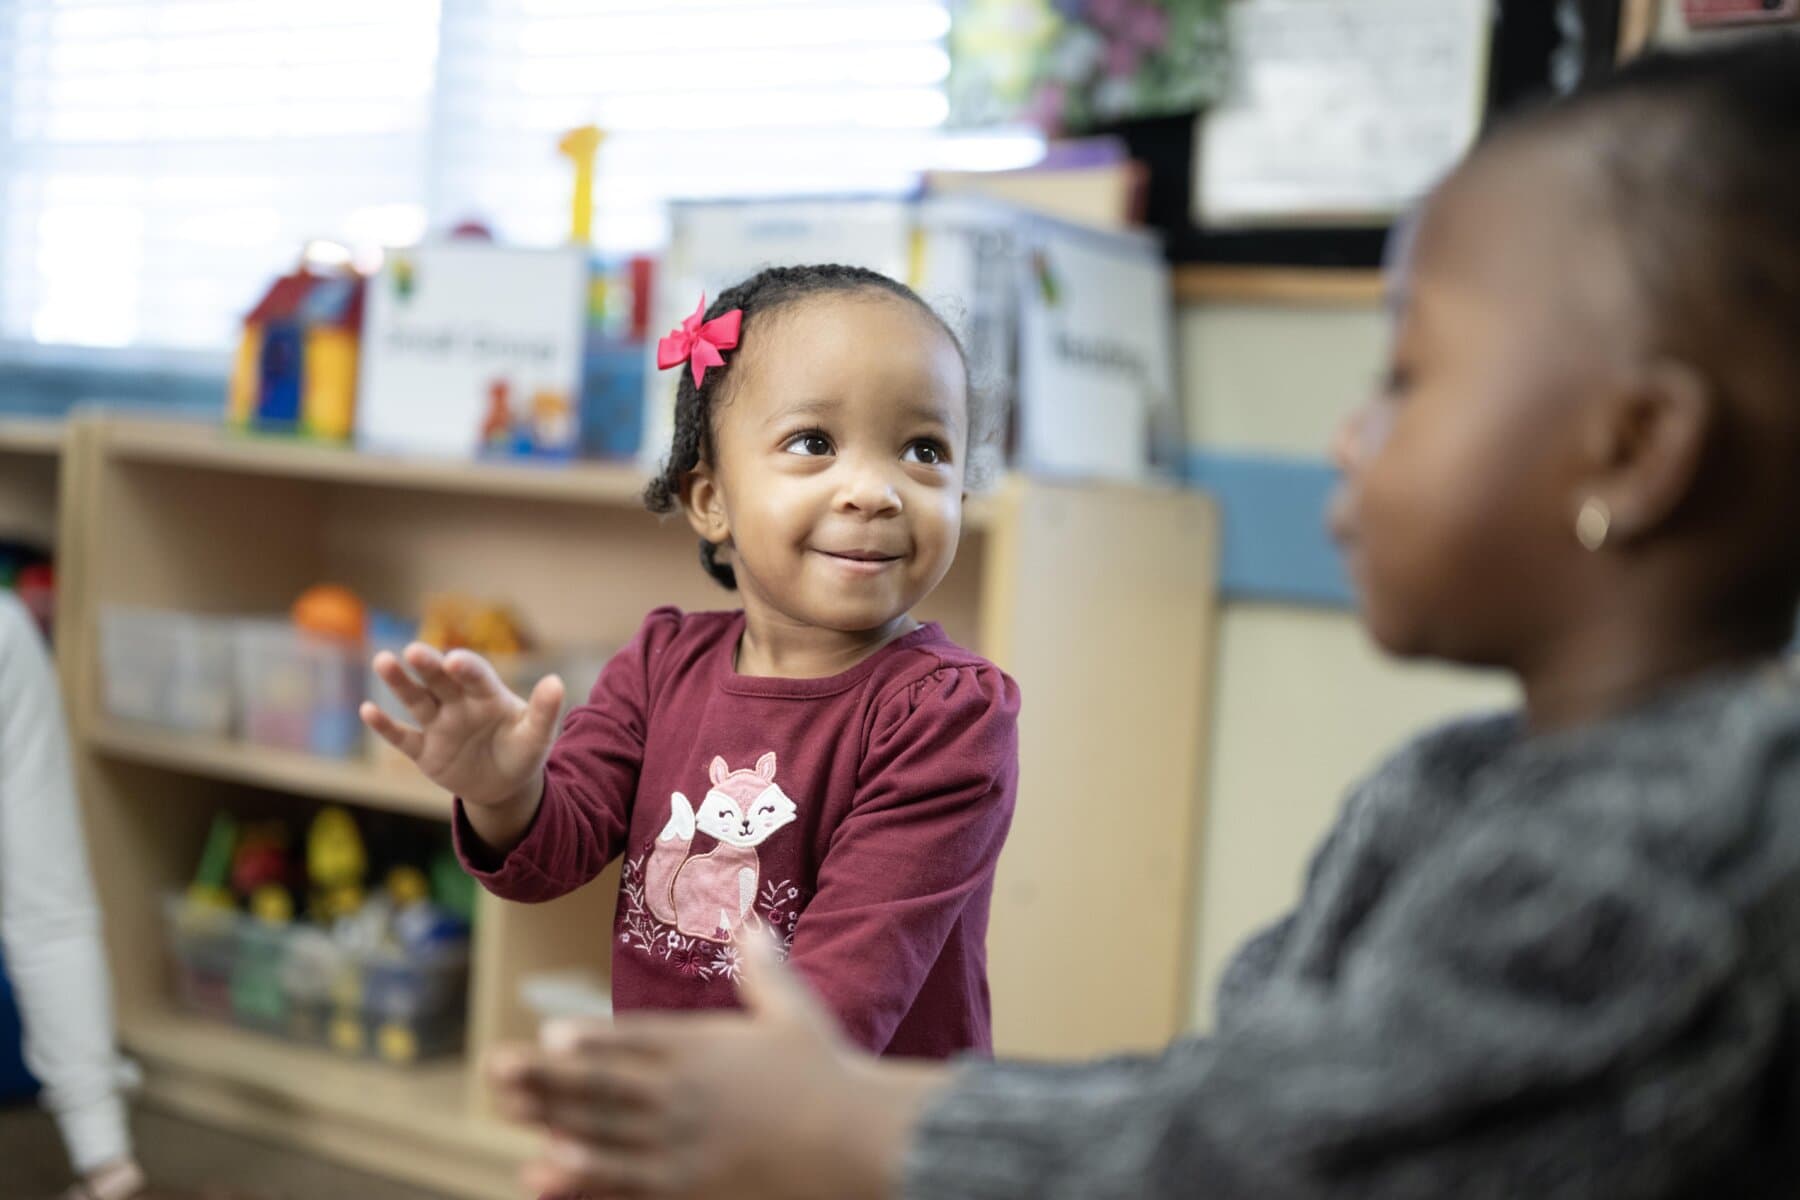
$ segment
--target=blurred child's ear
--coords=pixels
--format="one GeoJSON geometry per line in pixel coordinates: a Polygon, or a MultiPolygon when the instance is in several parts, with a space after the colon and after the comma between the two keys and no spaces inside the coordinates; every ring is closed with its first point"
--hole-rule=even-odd
{"type": "Polygon", "coordinates": [[[1573,498],[1576,512],[1591,500],[1599,500],[1611,513],[1613,536],[1623,542],[1649,536],[1670,522],[1693,498],[1715,432],[1718,400],[1709,379],[1686,363],[1667,359],[1650,362],[1598,409],[1588,448],[1594,469],[1589,490],[1573,498]]]}
{"type": "Polygon", "coordinates": [[[682,510],[690,525],[700,537],[715,544],[723,544],[730,538],[730,524],[723,502],[723,496],[709,464],[702,462],[686,474],[681,484],[679,496],[682,510]]]}

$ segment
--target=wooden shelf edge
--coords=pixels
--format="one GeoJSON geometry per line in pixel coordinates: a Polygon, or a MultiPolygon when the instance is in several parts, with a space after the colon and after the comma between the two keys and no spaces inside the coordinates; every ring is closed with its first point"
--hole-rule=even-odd
{"type": "MultiPolygon", "coordinates": [[[[219,426],[194,422],[102,417],[107,453],[123,461],[188,466],[221,471],[377,487],[492,496],[563,503],[585,503],[637,510],[648,476],[637,465],[589,461],[516,463],[390,456],[337,447],[239,434],[219,426]]],[[[966,509],[965,527],[973,531],[989,527],[992,509],[984,497],[974,497],[966,509]]]]}
{"type": "Polygon", "coordinates": [[[0,452],[20,453],[55,457],[62,454],[66,424],[59,419],[17,418],[0,418],[0,452]]]}
{"type": "Polygon", "coordinates": [[[105,418],[106,452],[124,461],[171,464],[244,473],[418,490],[469,493],[569,502],[586,502],[618,505],[635,504],[648,478],[635,465],[586,462],[511,463],[384,455],[302,441],[240,434],[220,426],[196,422],[105,418]]]}
{"type": "Polygon", "coordinates": [[[1232,303],[1316,306],[1375,307],[1385,302],[1384,276],[1377,270],[1239,267],[1191,265],[1177,268],[1174,273],[1174,294],[1178,304],[1232,303]]]}
{"type": "Polygon", "coordinates": [[[133,725],[108,719],[100,721],[86,736],[91,747],[104,755],[117,759],[295,794],[442,821],[451,819],[450,797],[421,779],[379,771],[361,762],[329,760],[293,752],[133,725]]]}
{"type": "Polygon", "coordinates": [[[127,1050],[142,1061],[146,1072],[145,1098],[196,1117],[274,1139],[383,1173],[470,1197],[510,1194],[517,1169],[535,1147],[531,1134],[470,1110],[470,1071],[465,1059],[407,1069],[350,1059],[166,1009],[122,1013],[121,1034],[127,1050]]]}

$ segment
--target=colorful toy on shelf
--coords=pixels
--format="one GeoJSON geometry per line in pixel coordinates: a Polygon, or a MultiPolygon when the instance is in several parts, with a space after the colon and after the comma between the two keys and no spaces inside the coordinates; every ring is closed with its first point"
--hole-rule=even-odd
{"type": "Polygon", "coordinates": [[[476,899],[476,887],[474,879],[468,875],[452,851],[444,850],[433,856],[430,866],[433,897],[438,906],[455,916],[466,926],[473,924],[476,899]]]}
{"type": "Polygon", "coordinates": [[[385,886],[388,897],[397,908],[402,910],[413,905],[429,901],[430,887],[425,873],[417,867],[402,864],[389,871],[385,886]]]}
{"type": "Polygon", "coordinates": [[[285,887],[265,886],[253,893],[249,902],[251,914],[258,920],[270,925],[285,925],[291,923],[295,916],[295,906],[291,891],[285,887]]]}
{"type": "Polygon", "coordinates": [[[367,897],[354,911],[338,916],[332,926],[332,936],[339,946],[355,956],[366,957],[377,953],[391,944],[395,909],[393,904],[383,893],[367,897]]]}
{"type": "MultiPolygon", "coordinates": [[[[602,457],[629,458],[639,451],[642,433],[642,410],[652,264],[647,256],[607,262],[595,254],[589,264],[587,326],[584,340],[579,414],[565,402],[549,406],[533,402],[531,420],[534,444],[573,446],[578,434],[581,451],[602,457]]],[[[568,131],[558,143],[558,151],[573,163],[569,236],[570,244],[585,249],[593,245],[597,153],[607,135],[591,124],[568,131]]]]}
{"type": "Polygon", "coordinates": [[[441,650],[467,649],[487,657],[513,655],[525,652],[532,644],[512,611],[503,605],[477,603],[464,596],[448,594],[428,598],[418,632],[418,640],[441,650]]]}
{"type": "Polygon", "coordinates": [[[237,952],[230,979],[230,994],[233,1013],[238,1022],[251,1027],[279,1031],[285,1028],[288,1010],[288,995],[282,977],[286,939],[279,922],[270,922],[239,929],[237,952]]]}
{"type": "Polygon", "coordinates": [[[393,908],[392,934],[401,946],[411,951],[423,951],[433,947],[466,941],[469,930],[468,923],[449,910],[432,902],[430,885],[425,872],[414,866],[404,865],[393,868],[388,877],[386,891],[393,908]]]}
{"type": "Polygon", "coordinates": [[[619,261],[595,260],[591,265],[589,307],[583,357],[580,427],[582,451],[599,458],[632,459],[641,449],[644,421],[643,411],[652,284],[654,271],[652,260],[641,256],[619,261]]]}
{"type": "Polygon", "coordinates": [[[230,384],[228,416],[232,426],[265,432],[292,433],[329,441],[348,441],[354,425],[357,367],[365,291],[365,279],[351,271],[327,275],[312,272],[304,262],[296,271],[277,280],[246,318],[230,384]]]}
{"type": "Polygon", "coordinates": [[[606,136],[597,126],[587,125],[568,131],[558,143],[559,152],[571,160],[575,171],[572,191],[570,241],[579,246],[590,245],[593,235],[593,199],[595,179],[595,162],[598,150],[606,136]]]}
{"type": "Polygon", "coordinates": [[[512,411],[509,399],[509,382],[504,379],[493,379],[488,386],[488,404],[483,420],[480,441],[485,449],[496,452],[505,452],[512,447],[512,411]]]}
{"type": "Polygon", "coordinates": [[[334,584],[320,584],[307,589],[293,604],[290,614],[295,625],[302,632],[331,640],[359,644],[366,639],[368,627],[368,611],[361,599],[350,589],[334,584]]]}
{"type": "Polygon", "coordinates": [[[367,855],[361,835],[354,820],[346,810],[334,806],[322,809],[314,819],[307,836],[307,870],[312,889],[311,909],[315,919],[328,923],[357,913],[364,905],[364,881],[368,868],[367,855]]]}
{"type": "Polygon", "coordinates": [[[293,919],[294,907],[291,889],[293,874],[290,856],[290,835],[286,825],[278,820],[245,826],[240,833],[232,856],[231,890],[245,902],[253,915],[268,924],[285,924],[293,919]]]}
{"type": "Polygon", "coordinates": [[[170,898],[164,910],[179,997],[192,1010],[239,1026],[400,1065],[455,1051],[462,1045],[468,991],[469,923],[439,899],[434,883],[446,869],[461,875],[441,833],[413,821],[333,807],[321,810],[305,833],[306,864],[313,889],[313,920],[292,920],[294,826],[282,821],[239,821],[226,812],[216,816],[190,893],[170,898]],[[382,881],[365,892],[364,879],[382,881]],[[248,899],[247,913],[233,901],[248,899]]]}
{"type": "Polygon", "coordinates": [[[186,893],[186,904],[198,910],[230,911],[236,907],[230,887],[234,852],[238,837],[237,823],[229,813],[219,812],[213,817],[195,876],[186,893]]]}
{"type": "Polygon", "coordinates": [[[577,445],[577,429],[574,408],[568,394],[551,389],[544,389],[533,392],[529,413],[529,443],[521,452],[533,452],[537,451],[571,453],[577,445]]]}

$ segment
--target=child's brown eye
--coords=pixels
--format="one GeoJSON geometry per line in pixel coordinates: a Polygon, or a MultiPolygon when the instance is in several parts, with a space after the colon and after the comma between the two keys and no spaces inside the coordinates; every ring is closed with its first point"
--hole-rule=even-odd
{"type": "Polygon", "coordinates": [[[784,447],[786,453],[804,456],[826,456],[832,453],[831,443],[825,435],[815,432],[809,432],[796,435],[788,440],[784,447]]]}
{"type": "Polygon", "coordinates": [[[947,461],[947,455],[941,446],[929,441],[919,441],[911,444],[904,455],[905,460],[925,465],[941,465],[947,461]]]}

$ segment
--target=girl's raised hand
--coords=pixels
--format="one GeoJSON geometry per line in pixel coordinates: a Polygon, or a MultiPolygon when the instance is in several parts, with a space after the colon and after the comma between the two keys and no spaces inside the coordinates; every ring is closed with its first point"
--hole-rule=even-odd
{"type": "Polygon", "coordinates": [[[527,701],[507,689],[487,660],[465,649],[445,654],[418,642],[404,650],[404,660],[384,650],[372,662],[376,673],[408,710],[417,727],[398,723],[369,701],[359,708],[364,723],[410,758],[429,780],[462,799],[467,807],[497,810],[525,806],[535,810],[543,769],[554,739],[564,693],[563,682],[554,674],[539,681],[527,701]]]}

